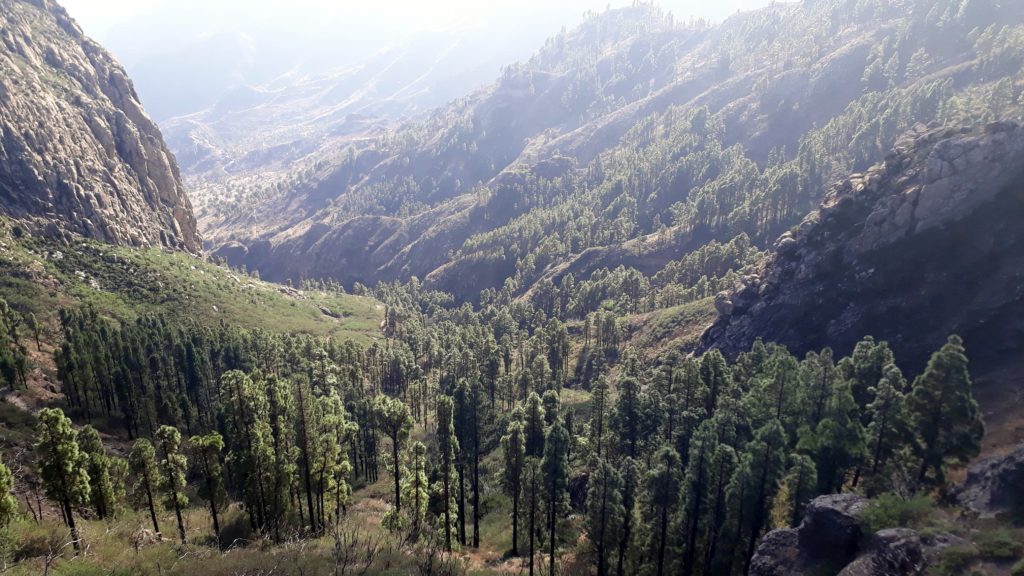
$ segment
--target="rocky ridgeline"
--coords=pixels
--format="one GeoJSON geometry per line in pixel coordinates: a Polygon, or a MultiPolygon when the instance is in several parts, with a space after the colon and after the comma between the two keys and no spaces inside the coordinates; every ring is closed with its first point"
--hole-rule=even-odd
{"type": "Polygon", "coordinates": [[[156,125],[148,118],[124,69],[98,45],[84,36],[77,24],[53,0],[0,0],[0,211],[24,222],[27,227],[47,234],[69,238],[72,232],[113,243],[136,246],[164,246],[196,252],[202,248],[195,221],[172,154],[168,150],[156,125]]]}
{"type": "MultiPolygon", "coordinates": [[[[977,128],[947,129],[919,126],[904,136],[886,160],[834,186],[819,209],[809,214],[800,225],[778,238],[773,252],[731,290],[718,294],[715,304],[720,317],[703,335],[702,348],[718,347],[731,354],[747,349],[756,337],[785,344],[798,352],[830,344],[843,351],[867,333],[889,341],[913,363],[919,364],[951,332],[961,332],[971,346],[970,329],[1020,304],[1020,264],[1024,257],[1018,217],[1023,214],[1020,190],[1024,174],[1024,130],[1015,124],[1000,122],[977,128]]],[[[1020,325],[1002,326],[1003,331],[1019,333],[1020,325]]]]}

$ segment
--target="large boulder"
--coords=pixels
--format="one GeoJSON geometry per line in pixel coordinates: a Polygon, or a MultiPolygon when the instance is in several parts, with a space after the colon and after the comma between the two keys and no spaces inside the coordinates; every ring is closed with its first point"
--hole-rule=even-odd
{"type": "Polygon", "coordinates": [[[905,528],[893,528],[877,532],[871,539],[866,549],[849,564],[839,572],[839,576],[915,576],[923,573],[927,564],[925,549],[918,534],[913,530],[905,528]]]}
{"type": "Polygon", "coordinates": [[[825,573],[835,574],[854,559],[858,551],[862,533],[857,517],[867,504],[866,499],[853,494],[824,495],[815,499],[808,505],[803,521],[798,528],[774,530],[762,538],[751,561],[749,576],[815,576],[825,573]]]}
{"type": "Polygon", "coordinates": [[[822,496],[810,501],[800,527],[772,530],[760,540],[750,565],[749,576],[919,576],[925,574],[927,567],[938,561],[944,547],[965,545],[965,540],[949,534],[940,534],[924,539],[914,530],[907,528],[888,528],[869,535],[863,533],[858,517],[868,504],[868,499],[852,494],[822,496]]]}
{"type": "Polygon", "coordinates": [[[962,506],[984,517],[992,517],[1000,515],[1010,515],[1017,519],[1024,519],[1024,443],[1013,452],[1005,456],[990,458],[970,467],[965,483],[956,491],[956,497],[962,506]]]}

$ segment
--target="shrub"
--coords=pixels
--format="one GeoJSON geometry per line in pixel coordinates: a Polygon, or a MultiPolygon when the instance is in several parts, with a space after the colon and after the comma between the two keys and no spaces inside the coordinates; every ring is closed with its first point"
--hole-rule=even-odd
{"type": "Polygon", "coordinates": [[[944,549],[941,554],[940,559],[935,569],[935,573],[941,576],[959,576],[967,573],[968,567],[978,559],[979,552],[976,547],[969,545],[962,546],[954,546],[944,549]]]}
{"type": "Polygon", "coordinates": [[[1011,576],[1024,576],[1024,560],[1020,560],[1011,568],[1011,576]]]}
{"type": "Polygon", "coordinates": [[[33,558],[45,557],[47,554],[65,550],[69,541],[69,534],[65,528],[54,523],[45,522],[41,524],[30,523],[26,521],[21,521],[11,528],[13,543],[11,554],[12,559],[17,562],[33,558]]]}
{"type": "Polygon", "coordinates": [[[873,500],[861,514],[860,519],[866,533],[871,534],[887,528],[902,527],[918,527],[934,513],[936,507],[934,502],[928,495],[917,495],[907,500],[892,494],[884,494],[873,500]]]}
{"type": "Polygon", "coordinates": [[[1024,552],[1024,543],[1019,540],[1017,535],[1006,529],[998,529],[979,533],[975,540],[980,556],[986,560],[997,561],[1007,561],[1019,559],[1024,552]]]}

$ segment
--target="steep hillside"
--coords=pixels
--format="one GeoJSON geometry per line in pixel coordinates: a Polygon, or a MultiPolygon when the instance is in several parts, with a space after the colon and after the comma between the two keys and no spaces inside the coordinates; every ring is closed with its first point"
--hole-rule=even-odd
{"type": "Polygon", "coordinates": [[[117,244],[135,246],[166,246],[195,253],[201,250],[201,242],[188,198],[179,178],[178,169],[155,124],[147,117],[124,70],[99,46],[84,36],[77,24],[52,0],[1,0],[0,5],[0,211],[47,235],[68,237],[70,232],[117,244]]]}
{"type": "Polygon", "coordinates": [[[885,161],[834,186],[820,208],[776,242],[774,251],[730,289],[716,296],[717,318],[703,336],[697,349],[719,348],[732,355],[749,349],[756,338],[782,343],[798,354],[830,345],[840,354],[848,353],[865,333],[887,342],[912,371],[922,368],[930,350],[953,332],[963,337],[977,377],[976,393],[986,411],[986,451],[1000,452],[1024,440],[1019,414],[1024,383],[1020,376],[1024,334],[1024,235],[1019,224],[1024,216],[1024,130],[1015,124],[997,123],[976,130],[920,129],[904,138],[885,161]]]}
{"type": "Polygon", "coordinates": [[[1024,130],[1015,124],[995,123],[978,130],[924,129],[910,133],[883,162],[834,186],[820,208],[775,243],[775,250],[731,290],[717,296],[718,319],[703,337],[702,348],[716,347],[731,354],[747,350],[756,338],[778,342],[799,353],[829,345],[841,352],[848,350],[866,333],[887,341],[914,368],[922,367],[930,351],[950,333],[963,335],[973,360],[980,365],[1006,359],[1024,346],[1022,274],[1024,270],[1024,238],[1019,225],[1024,213],[1024,130]]]}
{"type": "Polygon", "coordinates": [[[638,267],[650,272],[714,239],[725,241],[743,232],[763,244],[796,222],[818,203],[830,182],[879,160],[902,132],[918,122],[960,123],[1021,116],[1020,73],[1024,42],[1024,8],[1020,4],[947,0],[850,3],[833,0],[779,5],[737,16],[714,28],[684,26],[645,4],[593,17],[576,30],[554,38],[529,62],[508,68],[495,85],[437,111],[430,119],[352,148],[336,160],[310,169],[294,186],[265,190],[249,202],[226,206],[224,218],[210,230],[220,254],[275,279],[333,277],[347,285],[418,276],[429,286],[453,291],[459,298],[475,298],[480,290],[505,286],[520,294],[542,278],[560,279],[558,270],[588,270],[598,248],[603,268],[637,261],[628,243],[655,233],[668,245],[638,267]]]}

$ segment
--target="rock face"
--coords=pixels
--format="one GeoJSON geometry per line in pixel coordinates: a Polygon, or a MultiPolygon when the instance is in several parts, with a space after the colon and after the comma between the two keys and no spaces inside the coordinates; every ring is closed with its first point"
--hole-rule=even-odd
{"type": "Polygon", "coordinates": [[[802,522],[798,528],[774,530],[762,538],[751,562],[749,576],[915,576],[923,573],[930,562],[937,558],[937,551],[947,544],[943,537],[936,537],[934,542],[925,545],[914,530],[903,528],[884,529],[872,535],[863,535],[857,515],[868,505],[864,498],[851,494],[819,496],[809,504],[802,522]]]}
{"type": "Polygon", "coordinates": [[[958,490],[956,496],[962,506],[982,516],[991,517],[1007,513],[1018,519],[1024,519],[1024,444],[1013,452],[1005,456],[990,458],[971,467],[965,482],[958,490]]]}
{"type": "Polygon", "coordinates": [[[39,232],[67,237],[76,233],[117,244],[137,246],[163,246],[195,252],[201,251],[201,239],[173,157],[166,147],[158,129],[143,110],[134,89],[123,68],[97,44],[85,37],[76,23],[53,0],[0,0],[0,211],[39,232]]]}
{"type": "Polygon", "coordinates": [[[834,186],[820,208],[776,242],[774,251],[734,288],[718,295],[715,302],[719,317],[702,338],[701,349],[716,347],[732,355],[749,348],[756,337],[785,344],[798,353],[829,345],[846,354],[864,334],[889,341],[902,361],[917,369],[950,333],[959,333],[967,343],[973,362],[983,363],[1024,347],[1024,229],[1020,225],[1024,210],[1024,129],[1012,123],[996,123],[973,129],[938,129],[919,126],[902,138],[885,161],[834,186]]]}

